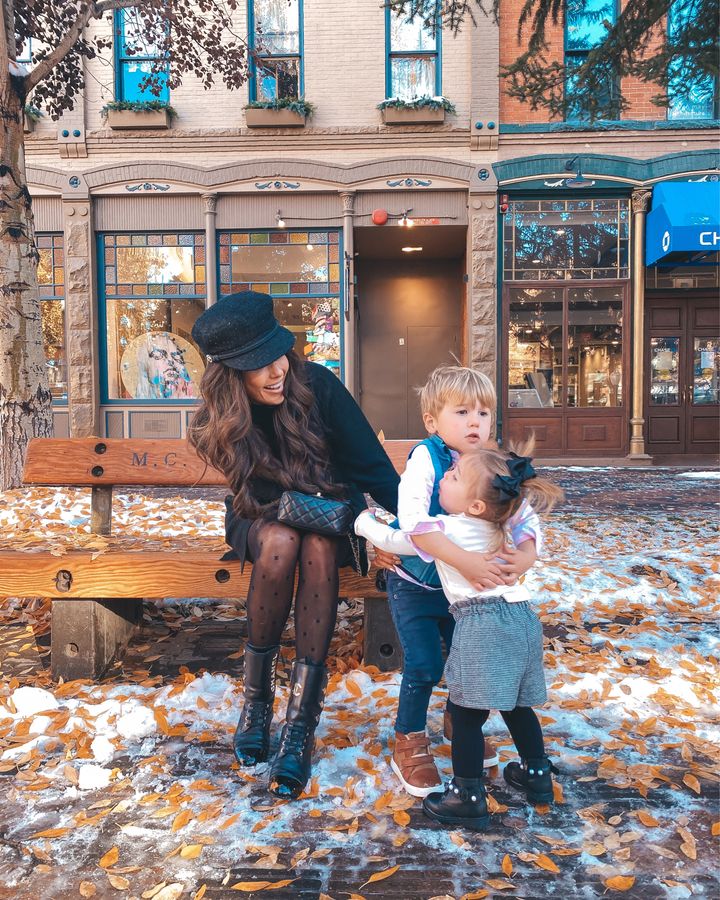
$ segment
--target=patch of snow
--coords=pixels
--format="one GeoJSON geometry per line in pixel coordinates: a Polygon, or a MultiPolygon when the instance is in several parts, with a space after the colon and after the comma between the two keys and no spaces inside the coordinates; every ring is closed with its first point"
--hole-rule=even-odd
{"type": "Polygon", "coordinates": [[[81,791],[96,790],[107,787],[110,783],[112,771],[99,765],[91,764],[85,764],[80,767],[79,774],[78,786],[81,791]]]}

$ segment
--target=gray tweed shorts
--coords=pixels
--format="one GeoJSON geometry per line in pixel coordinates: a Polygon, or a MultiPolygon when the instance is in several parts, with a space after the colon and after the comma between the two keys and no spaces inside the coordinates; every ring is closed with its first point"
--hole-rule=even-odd
{"type": "Polygon", "coordinates": [[[543,669],[543,639],[541,622],[527,602],[508,603],[500,597],[474,599],[450,605],[450,609],[456,623],[450,652],[445,669],[445,679],[448,686],[450,699],[458,705],[478,709],[509,711],[518,706],[529,707],[542,705],[548,699],[543,669]]]}

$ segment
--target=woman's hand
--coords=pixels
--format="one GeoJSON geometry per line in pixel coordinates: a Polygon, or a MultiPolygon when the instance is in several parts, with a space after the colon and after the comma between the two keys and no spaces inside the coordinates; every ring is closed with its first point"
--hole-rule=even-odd
{"type": "Polygon", "coordinates": [[[377,548],[372,545],[368,544],[368,550],[372,550],[372,555],[373,563],[376,568],[392,570],[401,563],[400,557],[377,548]]]}

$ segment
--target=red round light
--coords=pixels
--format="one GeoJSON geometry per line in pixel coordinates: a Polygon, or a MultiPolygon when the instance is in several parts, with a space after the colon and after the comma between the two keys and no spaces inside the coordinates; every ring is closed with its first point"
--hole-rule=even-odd
{"type": "Polygon", "coordinates": [[[382,209],[376,209],[372,212],[371,216],[373,224],[378,225],[383,225],[387,223],[388,219],[388,214],[386,210],[382,209]]]}

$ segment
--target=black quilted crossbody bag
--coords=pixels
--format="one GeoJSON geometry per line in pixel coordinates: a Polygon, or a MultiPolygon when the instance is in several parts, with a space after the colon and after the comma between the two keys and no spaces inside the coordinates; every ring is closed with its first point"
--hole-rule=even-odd
{"type": "Polygon", "coordinates": [[[285,491],[280,498],[277,516],[278,521],[298,529],[334,537],[342,537],[351,534],[354,515],[349,503],[320,495],[310,495],[296,491],[285,491]]]}

